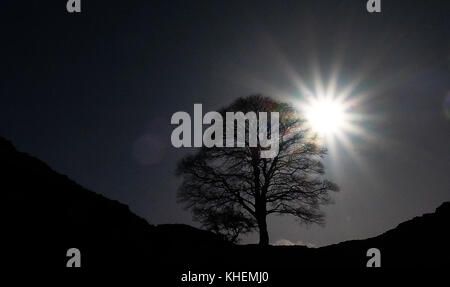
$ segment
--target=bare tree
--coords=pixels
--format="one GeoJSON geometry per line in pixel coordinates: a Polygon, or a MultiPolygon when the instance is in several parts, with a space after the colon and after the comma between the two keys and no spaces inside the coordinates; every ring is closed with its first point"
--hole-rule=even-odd
{"type": "MultiPolygon", "coordinates": [[[[271,214],[293,215],[303,223],[324,223],[324,215],[319,206],[330,202],[329,191],[338,191],[337,185],[327,180],[324,175],[324,168],[321,161],[327,150],[318,145],[314,137],[309,136],[303,121],[295,108],[288,104],[279,102],[267,97],[257,95],[238,99],[228,107],[220,111],[223,116],[227,112],[279,112],[279,152],[274,158],[262,158],[260,152],[263,148],[259,145],[255,147],[204,147],[194,155],[188,155],[178,163],[177,173],[183,180],[178,192],[178,200],[194,212],[194,218],[211,230],[219,228],[228,229],[232,226],[240,226],[240,231],[246,232],[258,228],[261,245],[269,245],[269,239],[266,217],[271,214]],[[214,223],[230,221],[228,225],[214,223]]],[[[244,140],[248,141],[249,121],[245,125],[246,136],[244,140]]]]}
{"type": "Polygon", "coordinates": [[[193,207],[194,219],[202,223],[203,227],[219,235],[224,239],[231,242],[236,243],[239,241],[239,236],[243,234],[251,232],[256,227],[255,222],[252,217],[247,216],[237,205],[236,207],[230,204],[226,204],[222,209],[209,209],[209,206],[193,207]]]}

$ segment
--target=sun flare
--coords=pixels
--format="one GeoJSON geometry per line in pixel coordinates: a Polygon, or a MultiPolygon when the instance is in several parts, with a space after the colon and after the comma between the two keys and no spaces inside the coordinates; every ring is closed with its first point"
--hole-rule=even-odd
{"type": "Polygon", "coordinates": [[[344,105],[337,100],[331,97],[319,97],[312,99],[305,109],[305,115],[306,119],[310,126],[313,132],[317,133],[318,135],[325,136],[333,135],[341,131],[345,124],[346,118],[346,114],[344,105]]]}
{"type": "Polygon", "coordinates": [[[360,159],[355,151],[355,145],[363,141],[372,141],[377,140],[367,127],[374,118],[371,114],[364,113],[364,104],[370,91],[365,91],[358,87],[361,78],[357,78],[347,83],[337,81],[339,72],[336,68],[332,73],[328,83],[325,84],[319,72],[315,73],[310,86],[296,73],[292,76],[295,81],[298,91],[297,95],[292,102],[305,122],[304,126],[308,136],[315,142],[323,146],[329,151],[330,159],[337,159],[337,156],[344,151],[354,159],[364,169],[364,164],[360,159]]]}

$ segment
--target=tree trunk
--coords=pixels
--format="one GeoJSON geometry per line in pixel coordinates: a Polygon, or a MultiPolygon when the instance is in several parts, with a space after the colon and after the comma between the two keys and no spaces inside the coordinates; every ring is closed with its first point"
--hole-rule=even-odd
{"type": "MultiPolygon", "coordinates": [[[[263,191],[262,190],[260,196],[257,196],[255,200],[255,208],[256,216],[259,232],[260,242],[259,240],[259,245],[264,246],[270,245],[269,244],[269,237],[267,227],[267,223],[266,219],[267,215],[266,208],[266,200],[265,195],[263,191]]],[[[258,187],[259,189],[259,185],[258,183],[258,187]]]]}
{"type": "Polygon", "coordinates": [[[260,215],[257,221],[259,230],[259,236],[260,240],[259,241],[259,245],[265,246],[269,245],[269,237],[267,229],[266,215],[265,214],[261,216],[260,215]]]}

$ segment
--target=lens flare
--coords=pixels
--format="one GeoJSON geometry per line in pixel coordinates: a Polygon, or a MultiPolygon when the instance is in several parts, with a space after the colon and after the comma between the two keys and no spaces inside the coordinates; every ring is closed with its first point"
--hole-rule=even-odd
{"type": "Polygon", "coordinates": [[[312,100],[309,104],[305,109],[305,113],[306,119],[314,132],[322,136],[326,136],[335,134],[339,132],[343,127],[345,125],[346,117],[344,105],[337,100],[330,97],[319,97],[312,100]]]}

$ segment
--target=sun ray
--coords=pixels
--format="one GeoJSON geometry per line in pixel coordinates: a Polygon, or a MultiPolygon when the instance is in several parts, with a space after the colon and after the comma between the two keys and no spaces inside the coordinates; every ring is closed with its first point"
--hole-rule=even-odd
{"type": "Polygon", "coordinates": [[[370,116],[358,111],[358,107],[365,101],[366,94],[361,92],[355,93],[361,79],[354,80],[347,85],[340,87],[338,83],[338,68],[331,73],[331,77],[327,82],[327,86],[324,86],[322,78],[315,72],[314,86],[311,90],[302,80],[299,85],[299,92],[303,96],[302,100],[296,102],[296,106],[305,119],[311,134],[319,144],[325,146],[328,150],[330,164],[337,164],[338,161],[342,160],[341,156],[348,156],[355,164],[358,168],[367,178],[371,178],[371,172],[358,151],[358,143],[362,141],[365,142],[375,142],[376,138],[365,127],[370,116]]]}

